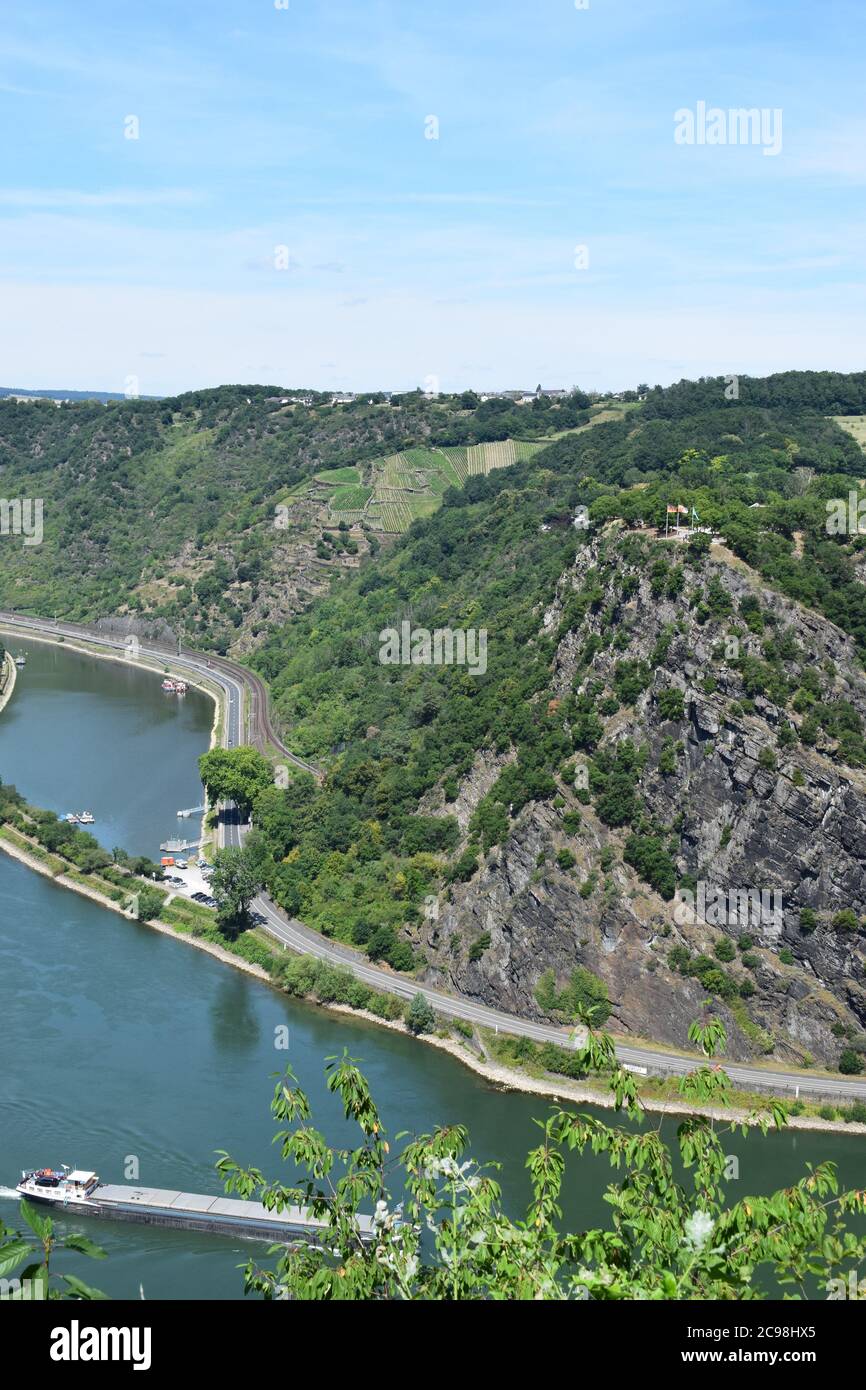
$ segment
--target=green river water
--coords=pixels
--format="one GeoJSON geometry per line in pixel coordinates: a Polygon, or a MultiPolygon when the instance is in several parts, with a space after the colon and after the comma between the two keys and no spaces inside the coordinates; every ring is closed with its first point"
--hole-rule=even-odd
{"type": "MultiPolygon", "coordinates": [[[[532,1121],[548,1108],[544,1098],[502,1093],[442,1053],[388,1030],[299,1003],[192,948],[122,919],[0,855],[0,1017],[3,1021],[4,1058],[0,1080],[0,1185],[14,1183],[22,1167],[71,1163],[96,1170],[106,1182],[123,1182],[127,1158],[137,1158],[141,1184],[217,1193],[214,1151],[220,1148],[276,1177],[280,1172],[269,1108],[274,1073],[288,1060],[312,1098],[317,1121],[333,1142],[348,1140],[350,1132],[323,1082],[323,1060],[345,1049],[362,1061],[390,1130],[425,1131],[437,1123],[468,1123],[475,1155],[500,1162],[505,1201],[516,1214],[529,1193],[523,1160],[539,1134],[532,1121]],[[274,1051],[275,1028],[289,1025],[289,1052],[274,1051]]],[[[177,809],[199,804],[196,757],[208,744],[214,706],[196,691],[179,700],[162,694],[157,676],[35,642],[6,639],[12,650],[28,655],[13,698],[0,717],[0,775],[36,803],[62,812],[92,809],[100,842],[155,856],[160,841],[178,832],[177,809]]],[[[66,1258],[65,1265],[113,1296],[224,1299],[242,1297],[240,1265],[257,1247],[243,1241],[92,1220],[74,1223],[109,1250],[108,1261],[66,1258]]],[[[728,1147],[739,1159],[742,1191],[766,1191],[801,1175],[808,1161],[836,1159],[846,1183],[864,1185],[866,1144],[853,1136],[793,1133],[732,1140],[728,1147]]],[[[566,1219],[577,1227],[604,1219],[607,1164],[591,1156],[569,1160],[564,1198],[566,1219]]],[[[0,1213],[11,1224],[17,1215],[14,1201],[2,1199],[0,1213]]]]}

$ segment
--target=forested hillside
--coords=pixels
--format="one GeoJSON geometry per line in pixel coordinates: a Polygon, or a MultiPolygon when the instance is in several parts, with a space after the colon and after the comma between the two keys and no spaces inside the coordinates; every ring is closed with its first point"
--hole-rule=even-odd
{"type": "Polygon", "coordinates": [[[304,778],[261,794],[255,814],[272,847],[272,888],[288,910],[404,969],[411,965],[481,997],[544,1016],[567,1013],[579,997],[607,998],[626,1027],[651,1030],[657,1017],[674,1037],[701,997],[725,1009],[741,1051],[788,1049],[829,1059],[866,1019],[861,928],[866,912],[860,852],[853,843],[866,765],[862,538],[827,530],[827,502],[857,492],[864,456],[851,434],[800,401],[801,373],[774,409],[742,401],[645,420],[642,412],[566,435],[533,458],[447,493],[436,515],[417,521],[397,545],[265,642],[253,661],[270,682],[277,712],[292,747],[330,769],[321,789],[304,778]],[[676,936],[663,950],[673,892],[720,867],[720,845],[739,882],[781,887],[789,904],[780,941],[740,934],[743,972],[723,968],[731,955],[725,942],[676,936]],[[380,633],[406,620],[414,627],[487,629],[487,668],[380,663],[380,633]],[[659,537],[668,503],[682,506],[708,528],[686,545],[659,537]],[[750,810],[768,796],[795,811],[771,831],[750,810]],[[834,869],[810,867],[816,834],[834,869]],[[814,994],[815,977],[832,982],[831,999],[814,994]],[[791,1014],[790,991],[804,1002],[791,1014]],[[710,545],[710,529],[728,543],[710,545]]]}
{"type": "Polygon", "coordinates": [[[44,503],[44,542],[27,548],[8,539],[0,548],[0,606],[83,620],[126,614],[199,646],[241,650],[254,644],[264,627],[298,610],[328,585],[332,571],[350,557],[374,553],[389,535],[377,536],[376,519],[355,528],[323,525],[319,514],[292,514],[290,525],[278,526],[279,508],[294,490],[317,475],[423,445],[463,447],[512,437],[539,441],[588,418],[588,399],[579,394],[554,404],[545,399],[519,410],[506,401],[481,402],[472,394],[428,400],[419,391],[389,400],[376,396],[333,407],[319,392],[292,396],[273,387],[223,387],[158,401],[55,403],[0,400],[0,490],[6,498],[42,498],[44,503]]]}

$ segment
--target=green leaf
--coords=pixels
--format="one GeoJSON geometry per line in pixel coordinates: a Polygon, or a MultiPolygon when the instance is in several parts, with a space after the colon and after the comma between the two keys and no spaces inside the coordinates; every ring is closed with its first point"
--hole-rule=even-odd
{"type": "Polygon", "coordinates": [[[21,1215],[40,1240],[44,1241],[52,1236],[53,1224],[50,1217],[42,1215],[37,1209],[25,1200],[22,1200],[20,1207],[21,1215]]]}
{"type": "Polygon", "coordinates": [[[106,1258],[107,1252],[81,1233],[73,1233],[64,1239],[63,1248],[77,1251],[96,1259],[106,1258]]]}
{"type": "Polygon", "coordinates": [[[22,1237],[0,1247],[0,1277],[4,1277],[22,1263],[27,1257],[33,1253],[33,1248],[30,1242],[22,1237]]]}
{"type": "Polygon", "coordinates": [[[73,1274],[66,1274],[62,1277],[75,1296],[83,1300],[92,1301],[108,1301],[109,1296],[103,1292],[93,1288],[73,1274]]]}

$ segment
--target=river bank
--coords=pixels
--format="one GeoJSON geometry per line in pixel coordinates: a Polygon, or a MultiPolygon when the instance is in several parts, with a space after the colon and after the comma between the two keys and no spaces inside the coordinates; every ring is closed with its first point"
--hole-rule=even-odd
{"type": "Polygon", "coordinates": [[[14,692],[17,680],[17,666],[10,652],[5,651],[2,666],[2,673],[4,677],[0,691],[0,714],[6,706],[14,692]]]}
{"type": "MultiPolygon", "coordinates": [[[[457,1025],[451,1038],[425,1036],[424,1040],[441,1047],[489,1082],[506,1089],[603,1105],[607,1103],[604,1093],[560,1074],[558,1066],[549,1071],[539,1065],[536,1057],[508,1059],[489,1055],[500,1048],[502,1043],[491,1035],[491,1046],[475,1051],[456,1035],[462,1031],[457,1025]]],[[[267,967],[213,941],[210,925],[202,932],[201,923],[190,923],[188,900],[169,894],[168,918],[174,915],[175,922],[154,920],[147,924],[159,933],[188,941],[207,954],[273,985],[267,967]]],[[[88,658],[95,656],[131,670],[146,668],[159,674],[163,668],[161,662],[131,659],[119,652],[98,652],[86,642],[62,641],[47,633],[31,639],[88,658]]],[[[643,1105],[660,1113],[690,1113],[677,1096],[675,1079],[664,1082],[636,1076],[643,1105]]],[[[130,916],[124,908],[87,884],[40,864],[36,855],[20,861],[102,906],[108,906],[121,915],[130,916]]],[[[190,680],[213,704],[209,746],[222,741],[221,731],[228,706],[227,692],[220,685],[190,680]]],[[[326,1012],[342,1011],[405,1032],[401,1022],[394,1023],[392,1011],[383,1008],[380,1014],[312,997],[326,1012]]],[[[791,1116],[799,1128],[836,1128],[842,1133],[859,1133],[859,1125],[826,1118],[817,1112],[791,1116]]],[[[272,938],[260,933],[247,933],[247,944],[260,960],[279,959],[279,947],[272,938]]],[[[767,1097],[745,1089],[734,1098],[742,1103],[731,1114],[746,1115],[745,1106],[766,1110],[767,1097]]],[[[373,990],[377,998],[396,1004],[396,996],[373,990]]],[[[840,1114],[840,1104],[820,1106],[840,1114]]],[[[813,1112],[820,1108],[817,1100],[809,1104],[813,1112]]],[[[0,847],[8,848],[8,842],[0,835],[0,847]]],[[[27,852],[18,845],[16,858],[27,852]]],[[[309,958],[293,954],[295,961],[309,958]]]]}
{"type": "MultiPolygon", "coordinates": [[[[602,1085],[579,1084],[564,1078],[534,1076],[483,1057],[464,1041],[434,1033],[414,1035],[398,1020],[385,1019],[367,1009],[355,1009],[345,1004],[322,1001],[312,996],[303,996],[307,1001],[331,1013],[351,1016],[415,1039],[448,1054],[484,1080],[502,1090],[541,1096],[558,1102],[581,1103],[613,1109],[614,1099],[602,1085]]],[[[267,969],[223,947],[156,919],[149,919],[137,923],[172,939],[185,943],[281,992],[267,969]]],[[[65,888],[84,896],[130,921],[130,914],[123,906],[92,887],[64,873],[55,873],[48,864],[0,832],[0,848],[20,863],[65,888]]],[[[766,1108],[766,1098],[755,1097],[752,1109],[741,1107],[691,1107],[682,1102],[641,1094],[641,1104],[647,1111],[664,1115],[683,1116],[697,1114],[719,1121],[758,1124],[752,1116],[755,1109],[766,1108]]],[[[811,1115],[790,1116],[788,1126],[793,1129],[837,1132],[852,1135],[866,1135],[866,1124],[838,1122],[811,1115]]],[[[168,895],[168,906],[177,895],[168,895]]]]}

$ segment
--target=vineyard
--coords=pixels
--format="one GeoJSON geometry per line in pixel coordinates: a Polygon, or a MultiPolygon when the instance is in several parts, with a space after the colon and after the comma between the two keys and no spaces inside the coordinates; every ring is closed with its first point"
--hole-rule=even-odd
{"type": "Polygon", "coordinates": [[[321,505],[324,525],[361,524],[375,531],[398,534],[406,531],[414,519],[430,515],[439,508],[443,494],[451,487],[462,488],[469,477],[483,475],[530,457],[545,445],[538,442],[508,440],[467,447],[413,448],[364,464],[365,476],[370,478],[371,486],[362,483],[360,468],[349,466],[320,472],[297,493],[297,500],[321,505]]]}

